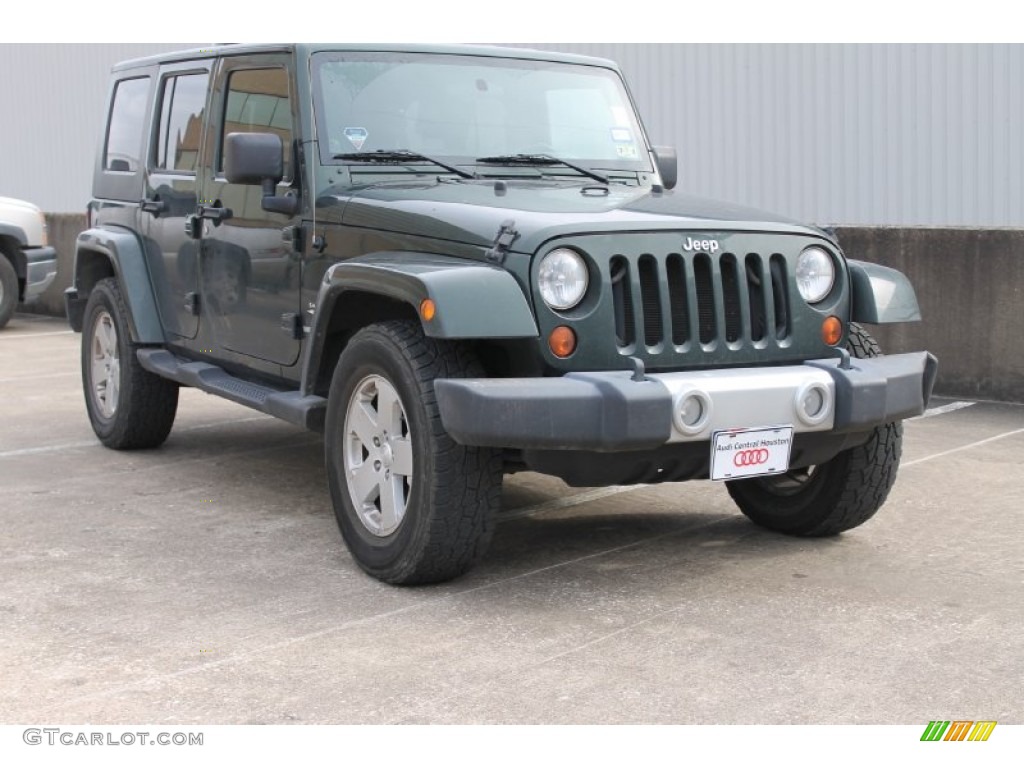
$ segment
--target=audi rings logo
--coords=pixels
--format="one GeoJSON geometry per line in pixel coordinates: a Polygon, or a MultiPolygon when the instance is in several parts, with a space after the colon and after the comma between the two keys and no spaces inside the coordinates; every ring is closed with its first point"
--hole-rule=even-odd
{"type": "Polygon", "coordinates": [[[765,449],[753,449],[751,450],[744,450],[735,454],[733,462],[736,467],[742,467],[757,466],[766,463],[769,457],[769,451],[765,449]]]}

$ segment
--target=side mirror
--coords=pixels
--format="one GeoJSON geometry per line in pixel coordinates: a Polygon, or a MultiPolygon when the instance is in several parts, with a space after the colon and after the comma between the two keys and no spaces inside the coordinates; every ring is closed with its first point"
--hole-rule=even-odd
{"type": "Polygon", "coordinates": [[[272,185],[276,185],[283,176],[283,144],[281,138],[275,134],[267,133],[236,133],[226,134],[224,145],[224,168],[225,176],[230,183],[250,185],[261,184],[269,180],[272,185]]]}
{"type": "Polygon", "coordinates": [[[667,189],[672,189],[676,186],[678,179],[678,164],[677,153],[675,147],[665,146],[656,146],[652,148],[654,154],[657,168],[662,180],[663,186],[667,189]]]}
{"type": "Polygon", "coordinates": [[[225,135],[223,161],[225,177],[229,183],[263,186],[262,208],[267,211],[289,215],[297,214],[299,207],[298,198],[294,196],[279,196],[275,194],[277,184],[283,177],[283,142],[278,135],[270,133],[235,133],[225,135]]]}

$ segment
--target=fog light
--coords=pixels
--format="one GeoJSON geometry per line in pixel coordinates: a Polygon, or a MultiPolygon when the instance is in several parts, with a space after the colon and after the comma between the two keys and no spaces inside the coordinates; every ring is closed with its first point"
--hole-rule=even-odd
{"type": "Polygon", "coordinates": [[[549,334],[549,347],[555,356],[561,358],[565,358],[571,355],[574,351],[576,347],[576,336],[573,330],[566,326],[558,326],[549,334]]]}
{"type": "Polygon", "coordinates": [[[807,414],[812,417],[819,415],[824,405],[824,395],[818,388],[812,388],[806,392],[802,401],[802,410],[807,414]]]}
{"type": "Polygon", "coordinates": [[[819,425],[827,418],[831,411],[831,395],[827,386],[820,382],[812,382],[800,388],[796,395],[794,404],[798,417],[805,423],[811,426],[819,425]]]}
{"type": "Polygon", "coordinates": [[[710,420],[712,412],[712,405],[710,397],[704,392],[699,390],[690,390],[681,393],[676,396],[673,407],[673,419],[676,429],[680,432],[687,435],[696,435],[706,428],[710,420]]]}

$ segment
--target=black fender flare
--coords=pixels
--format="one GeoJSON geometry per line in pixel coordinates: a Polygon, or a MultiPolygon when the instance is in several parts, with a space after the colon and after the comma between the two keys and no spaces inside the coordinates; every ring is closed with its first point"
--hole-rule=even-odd
{"type": "Polygon", "coordinates": [[[28,245],[26,234],[23,229],[12,224],[4,223],[0,222],[0,237],[10,237],[17,241],[19,245],[23,247],[28,245]]]}
{"type": "Polygon", "coordinates": [[[903,273],[891,268],[867,262],[848,260],[852,292],[851,319],[855,322],[871,324],[882,324],[918,321],[922,319],[914,287],[903,273]]]}
{"type": "Polygon", "coordinates": [[[497,339],[538,338],[539,331],[527,298],[515,277],[506,270],[498,266],[460,258],[413,252],[381,252],[336,263],[327,270],[320,286],[303,368],[303,391],[309,392],[317,377],[334,313],[345,293],[351,291],[374,294],[408,305],[420,320],[427,336],[444,339],[497,339]],[[419,310],[425,299],[433,300],[436,311],[432,319],[424,319],[419,310]]]}
{"type": "Polygon", "coordinates": [[[83,301],[96,282],[90,276],[89,266],[98,258],[106,258],[121,286],[130,314],[128,320],[133,342],[147,344],[161,344],[166,342],[145,258],[144,248],[137,235],[129,229],[110,226],[89,229],[79,234],[76,245],[73,286],[83,301]]]}

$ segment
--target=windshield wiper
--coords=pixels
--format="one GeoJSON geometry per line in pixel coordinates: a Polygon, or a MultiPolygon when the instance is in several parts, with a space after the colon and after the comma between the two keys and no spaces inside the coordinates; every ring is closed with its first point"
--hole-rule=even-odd
{"type": "Polygon", "coordinates": [[[407,149],[394,149],[392,150],[377,150],[370,152],[363,152],[336,154],[333,158],[339,160],[352,160],[373,163],[392,163],[426,161],[467,179],[479,178],[477,174],[468,172],[434,158],[407,149]]]}
{"type": "Polygon", "coordinates": [[[561,165],[569,168],[605,184],[610,183],[609,178],[595,171],[547,154],[513,154],[482,157],[475,159],[478,163],[502,165],[523,165],[528,166],[551,165],[561,165]]]}

